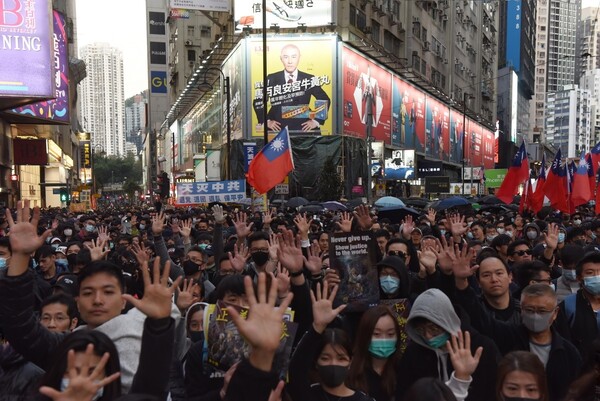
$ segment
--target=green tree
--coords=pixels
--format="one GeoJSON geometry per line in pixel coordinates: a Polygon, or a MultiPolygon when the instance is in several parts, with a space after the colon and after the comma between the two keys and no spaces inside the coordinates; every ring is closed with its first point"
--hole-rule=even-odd
{"type": "Polygon", "coordinates": [[[319,201],[339,200],[341,196],[343,188],[340,175],[338,173],[332,157],[328,157],[325,162],[318,180],[317,189],[318,187],[317,195],[319,201]]]}
{"type": "MultiPolygon", "coordinates": [[[[103,152],[95,152],[93,156],[93,171],[95,178],[97,188],[102,188],[113,183],[116,184],[122,184],[125,192],[126,184],[130,182],[135,185],[142,182],[142,167],[141,160],[136,160],[134,155],[130,153],[126,157],[108,156],[103,152]]],[[[131,185],[129,188],[133,188],[131,185]]]]}

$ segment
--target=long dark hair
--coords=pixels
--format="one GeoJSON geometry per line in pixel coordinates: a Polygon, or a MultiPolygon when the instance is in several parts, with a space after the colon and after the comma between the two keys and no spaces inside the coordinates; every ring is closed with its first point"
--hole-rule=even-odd
{"type": "Polygon", "coordinates": [[[425,377],[416,381],[409,389],[404,397],[404,401],[456,401],[456,398],[450,389],[443,382],[436,378],[425,377]]]}
{"type": "Polygon", "coordinates": [[[396,373],[394,369],[401,354],[399,345],[400,343],[400,329],[392,311],[387,305],[378,305],[367,310],[363,315],[360,321],[355,342],[354,351],[354,355],[348,377],[348,384],[351,388],[362,391],[368,394],[370,393],[367,382],[365,372],[367,368],[372,368],[372,358],[368,350],[375,327],[382,317],[388,316],[392,319],[396,333],[397,343],[397,348],[395,353],[390,356],[387,360],[381,375],[381,379],[382,385],[388,396],[392,396],[395,392],[396,386],[396,373]]]}
{"type": "MultiPolygon", "coordinates": [[[[109,358],[105,367],[105,375],[108,376],[120,371],[120,363],[117,349],[111,339],[103,333],[95,330],[80,330],[72,333],[65,338],[60,344],[54,353],[52,359],[54,362],[41,379],[40,386],[48,386],[56,389],[60,389],[62,379],[67,369],[68,353],[71,349],[77,352],[84,352],[89,344],[93,344],[95,355],[102,356],[105,352],[109,352],[109,358]]],[[[103,395],[98,401],[111,401],[121,395],[121,380],[117,379],[104,387],[103,395]]],[[[50,400],[46,396],[41,399],[50,400]]]]}
{"type": "Polygon", "coordinates": [[[504,356],[498,366],[496,386],[496,396],[498,401],[506,401],[502,391],[505,379],[508,374],[515,371],[519,371],[532,374],[536,379],[540,394],[539,401],[549,401],[549,396],[547,386],[546,375],[544,366],[538,357],[533,353],[525,351],[513,351],[504,356]]]}

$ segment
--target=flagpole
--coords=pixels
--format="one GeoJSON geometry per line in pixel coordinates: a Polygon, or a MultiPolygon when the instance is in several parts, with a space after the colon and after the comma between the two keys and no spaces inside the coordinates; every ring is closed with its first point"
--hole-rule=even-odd
{"type": "Polygon", "coordinates": [[[267,23],[266,0],[262,0],[262,44],[263,56],[262,60],[263,68],[263,91],[262,95],[263,103],[263,132],[264,146],[266,146],[268,142],[267,107],[267,23]]]}

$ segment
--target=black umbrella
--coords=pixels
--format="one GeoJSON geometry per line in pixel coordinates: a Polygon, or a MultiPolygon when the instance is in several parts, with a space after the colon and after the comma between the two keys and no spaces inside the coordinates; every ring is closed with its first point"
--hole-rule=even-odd
{"type": "Polygon", "coordinates": [[[301,213],[310,212],[320,212],[324,210],[323,206],[322,206],[319,204],[308,204],[310,205],[306,205],[299,208],[299,210],[301,213]]]}
{"type": "Polygon", "coordinates": [[[310,202],[308,200],[302,197],[293,197],[286,203],[286,207],[291,208],[295,208],[306,205],[310,202]]]}
{"type": "Polygon", "coordinates": [[[354,198],[356,199],[352,199],[347,202],[346,203],[346,207],[351,210],[352,210],[361,205],[364,204],[363,200],[360,198],[354,198]]]}
{"type": "Polygon", "coordinates": [[[455,196],[447,198],[432,203],[430,207],[431,207],[437,211],[458,207],[458,206],[471,205],[469,201],[463,197],[455,196]]]}
{"type": "Polygon", "coordinates": [[[422,198],[414,198],[410,197],[412,198],[401,198],[407,206],[411,207],[416,208],[424,209],[430,202],[428,199],[422,198]]]}
{"type": "Polygon", "coordinates": [[[492,195],[488,195],[483,197],[478,201],[479,204],[484,205],[492,205],[503,204],[505,203],[496,197],[497,196],[492,195]]]}
{"type": "Polygon", "coordinates": [[[326,201],[328,202],[323,202],[321,205],[326,209],[332,211],[347,211],[348,209],[346,206],[339,202],[335,201],[326,201]]]}
{"type": "Polygon", "coordinates": [[[379,220],[385,218],[389,219],[391,223],[396,224],[400,224],[407,215],[411,215],[415,218],[419,217],[421,214],[420,212],[412,208],[405,206],[398,207],[391,207],[379,209],[377,215],[379,220]]]}

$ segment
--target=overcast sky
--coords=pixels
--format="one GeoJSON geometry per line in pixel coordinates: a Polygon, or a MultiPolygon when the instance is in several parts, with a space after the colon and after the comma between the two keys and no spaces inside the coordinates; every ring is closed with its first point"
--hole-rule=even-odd
{"type": "MultiPolygon", "coordinates": [[[[118,48],[123,52],[124,60],[124,75],[125,97],[127,98],[147,89],[147,70],[145,12],[145,0],[104,0],[100,1],[84,0],[76,0],[77,14],[77,31],[79,46],[95,42],[107,42],[113,46],[118,48]]],[[[583,0],[582,7],[600,6],[600,0],[583,0]]]]}

